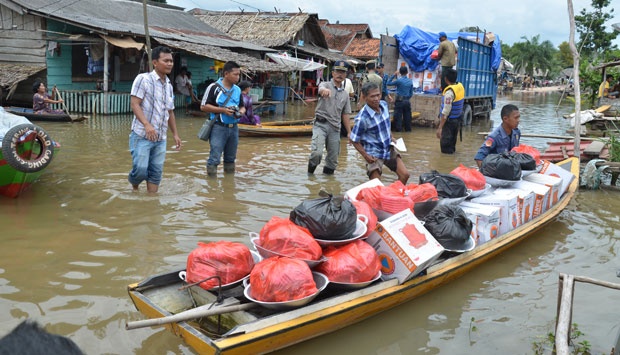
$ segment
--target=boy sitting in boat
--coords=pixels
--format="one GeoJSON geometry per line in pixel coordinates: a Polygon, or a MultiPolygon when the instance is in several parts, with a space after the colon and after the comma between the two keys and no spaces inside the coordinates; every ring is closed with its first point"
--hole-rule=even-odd
{"type": "Polygon", "coordinates": [[[33,112],[37,114],[64,114],[64,111],[59,109],[51,109],[50,104],[55,104],[62,103],[63,99],[56,100],[56,87],[53,88],[52,95],[48,94],[45,84],[39,80],[35,80],[32,89],[34,94],[33,97],[33,112]]]}
{"type": "Polygon", "coordinates": [[[261,126],[260,116],[253,114],[252,103],[252,99],[250,95],[251,83],[248,81],[243,81],[239,84],[242,94],[242,99],[246,108],[245,114],[242,115],[239,119],[239,123],[242,124],[254,125],[261,126]]]}

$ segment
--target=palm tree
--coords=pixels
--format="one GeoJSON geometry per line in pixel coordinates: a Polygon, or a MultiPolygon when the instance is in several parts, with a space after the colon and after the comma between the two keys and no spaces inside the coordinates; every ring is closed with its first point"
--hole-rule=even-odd
{"type": "Polygon", "coordinates": [[[512,50],[512,56],[511,61],[514,63],[516,72],[523,70],[533,78],[536,70],[545,73],[553,68],[553,60],[556,50],[551,42],[546,40],[539,44],[540,35],[536,35],[530,40],[525,36],[521,37],[525,41],[514,43],[512,50]]]}

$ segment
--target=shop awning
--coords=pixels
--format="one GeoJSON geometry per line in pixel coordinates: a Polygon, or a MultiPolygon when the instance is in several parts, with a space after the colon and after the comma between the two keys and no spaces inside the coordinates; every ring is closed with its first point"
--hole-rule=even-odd
{"type": "Polygon", "coordinates": [[[105,41],[113,45],[114,46],[122,48],[134,48],[138,50],[142,50],[143,49],[145,45],[142,43],[136,42],[133,38],[129,37],[117,38],[104,35],[100,35],[105,41]]]}
{"type": "Polygon", "coordinates": [[[326,68],[326,66],[322,64],[316,62],[298,58],[290,57],[286,55],[267,53],[267,56],[275,62],[286,67],[296,71],[314,71],[322,68],[326,68]]]}

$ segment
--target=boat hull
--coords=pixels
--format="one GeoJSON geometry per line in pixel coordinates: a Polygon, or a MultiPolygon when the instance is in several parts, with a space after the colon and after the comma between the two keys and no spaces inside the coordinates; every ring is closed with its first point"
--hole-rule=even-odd
{"type": "Polygon", "coordinates": [[[5,111],[13,114],[25,117],[31,121],[59,122],[74,122],[83,121],[87,117],[81,116],[70,115],[66,113],[58,114],[38,114],[34,113],[32,109],[27,108],[15,107],[7,107],[5,111]]]}
{"type": "Polygon", "coordinates": [[[12,198],[19,197],[22,193],[29,189],[32,184],[39,178],[43,171],[43,170],[36,172],[28,173],[19,171],[10,166],[4,158],[1,151],[0,153],[0,194],[12,198]]]}
{"type": "MultiPolygon", "coordinates": [[[[363,289],[320,300],[304,308],[259,319],[237,327],[227,333],[227,337],[211,339],[194,327],[194,323],[183,322],[166,325],[168,329],[185,340],[187,344],[202,354],[241,354],[270,352],[337,330],[414,299],[469,272],[474,268],[526,239],[554,220],[569,203],[578,187],[577,177],[562,198],[544,214],[512,231],[479,246],[469,252],[447,259],[428,268],[426,275],[416,277],[399,285],[395,279],[380,282],[363,289]]],[[[139,311],[149,318],[163,317],[172,314],[152,301],[148,292],[152,292],[155,296],[157,284],[167,284],[170,289],[177,289],[181,284],[176,275],[172,273],[147,280],[139,284],[130,285],[128,289],[131,298],[139,311]]],[[[575,157],[562,162],[570,165],[570,171],[578,177],[579,165],[575,157]]]]}
{"type": "Polygon", "coordinates": [[[238,125],[239,131],[239,136],[250,137],[287,137],[308,136],[312,136],[312,125],[266,125],[260,126],[240,124],[238,125]]]}

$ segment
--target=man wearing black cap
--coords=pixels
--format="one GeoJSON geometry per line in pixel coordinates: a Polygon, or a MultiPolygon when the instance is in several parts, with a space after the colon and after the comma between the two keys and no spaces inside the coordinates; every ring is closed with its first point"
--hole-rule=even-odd
{"type": "Polygon", "coordinates": [[[456,62],[456,55],[457,51],[456,47],[452,41],[448,40],[445,32],[440,32],[439,37],[440,43],[438,49],[438,59],[439,59],[442,71],[441,76],[441,90],[443,91],[447,85],[445,80],[445,76],[447,72],[447,70],[455,66],[456,62]]]}
{"type": "Polygon", "coordinates": [[[320,83],[318,91],[319,98],[315,112],[315,118],[311,146],[311,152],[308,165],[308,173],[312,175],[321,161],[324,149],[327,149],[327,153],[323,170],[323,174],[333,174],[338,164],[338,158],[340,150],[340,134],[341,124],[345,129],[348,137],[351,132],[351,128],[349,118],[351,111],[349,96],[344,87],[344,82],[348,69],[348,64],[344,61],[338,61],[333,65],[332,76],[332,80],[320,83]]]}

